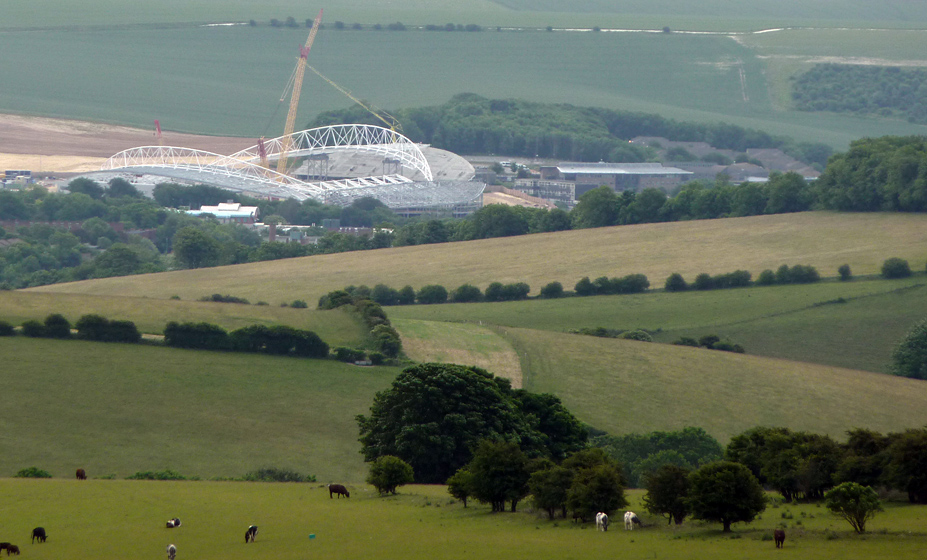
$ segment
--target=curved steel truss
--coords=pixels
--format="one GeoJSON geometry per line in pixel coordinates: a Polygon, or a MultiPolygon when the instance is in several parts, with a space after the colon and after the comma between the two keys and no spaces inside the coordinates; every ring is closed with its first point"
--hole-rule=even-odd
{"type": "MultiPolygon", "coordinates": [[[[106,171],[138,171],[190,180],[203,180],[207,177],[214,178],[226,188],[285,197],[325,199],[330,193],[348,190],[411,183],[413,179],[400,174],[389,174],[380,176],[313,182],[303,181],[259,165],[260,156],[257,146],[226,156],[196,149],[166,146],[143,146],[122,151],[110,157],[100,169],[106,171]]],[[[356,124],[329,126],[293,133],[289,157],[300,157],[335,151],[358,151],[376,154],[395,160],[400,166],[417,172],[426,181],[433,181],[432,171],[418,146],[399,133],[382,127],[356,124]]],[[[263,142],[267,159],[272,160],[279,156],[284,136],[263,142]]]]}
{"type": "MultiPolygon", "coordinates": [[[[289,157],[302,157],[322,153],[345,150],[367,152],[397,160],[405,168],[409,168],[421,174],[421,178],[427,181],[433,180],[433,175],[429,165],[418,146],[406,137],[395,131],[379,126],[359,124],[346,124],[329,126],[305,130],[291,134],[289,157]]],[[[285,136],[265,141],[264,145],[268,160],[278,160],[285,136]]],[[[255,145],[230,156],[245,161],[256,162],[260,160],[258,145],[255,145]]]]}

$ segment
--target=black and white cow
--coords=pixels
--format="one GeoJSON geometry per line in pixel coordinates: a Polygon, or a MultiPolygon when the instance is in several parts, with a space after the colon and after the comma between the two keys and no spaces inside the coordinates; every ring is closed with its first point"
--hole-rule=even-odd
{"type": "Polygon", "coordinates": [[[168,560],[175,560],[177,549],[175,545],[170,543],[167,547],[167,552],[168,560]]]}
{"type": "Polygon", "coordinates": [[[258,527],[253,525],[248,527],[245,536],[245,541],[246,543],[250,542],[254,542],[256,535],[258,531],[258,527]]]}
{"type": "Polygon", "coordinates": [[[642,523],[640,519],[635,513],[631,511],[627,511],[624,516],[625,530],[633,530],[633,526],[636,524],[642,526],[642,523]]]}
{"type": "Polygon", "coordinates": [[[596,515],[596,525],[598,530],[605,532],[608,530],[609,519],[606,513],[602,512],[598,512],[596,515]]]}
{"type": "Polygon", "coordinates": [[[178,518],[174,518],[169,520],[166,522],[166,528],[172,528],[179,527],[181,526],[181,522],[178,518]]]}

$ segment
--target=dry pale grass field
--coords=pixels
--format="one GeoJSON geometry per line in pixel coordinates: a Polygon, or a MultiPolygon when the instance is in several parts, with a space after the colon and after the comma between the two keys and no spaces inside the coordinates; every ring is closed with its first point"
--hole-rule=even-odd
{"type": "Polygon", "coordinates": [[[418,362],[438,362],[477,366],[485,369],[496,375],[511,380],[513,388],[523,388],[523,383],[521,366],[517,354],[505,340],[489,328],[470,323],[449,323],[406,319],[392,321],[402,338],[404,352],[410,358],[418,362]]]}
{"type": "Polygon", "coordinates": [[[927,215],[891,213],[850,214],[846,213],[810,212],[795,214],[614,227],[454,243],[326,255],[206,269],[178,271],[151,275],[102,279],[38,287],[33,291],[166,298],[176,295],[189,300],[214,292],[270,302],[302,299],[313,304],[323,293],[349,285],[384,283],[396,288],[439,283],[450,289],[467,282],[483,287],[493,281],[529,283],[535,295],[543,285],[558,280],[569,290],[581,277],[621,276],[633,273],[645,273],[654,287],[661,287],[667,275],[678,271],[688,278],[702,272],[722,273],[745,268],[755,276],[765,269],[774,269],[783,264],[815,265],[823,276],[835,276],[838,266],[849,263],[855,275],[876,274],[885,258],[895,256],[910,260],[912,268],[921,270],[927,258],[927,215]]]}

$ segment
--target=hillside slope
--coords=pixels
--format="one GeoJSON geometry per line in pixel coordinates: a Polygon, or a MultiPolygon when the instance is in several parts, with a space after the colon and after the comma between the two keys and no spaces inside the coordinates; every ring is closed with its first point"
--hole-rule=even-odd
{"type": "Polygon", "coordinates": [[[525,359],[526,388],[531,391],[557,394],[566,406],[588,424],[615,434],[681,429],[686,426],[700,426],[722,442],[754,426],[780,426],[828,434],[842,441],[847,430],[859,427],[885,432],[927,425],[927,382],[874,373],[702,349],[520,329],[504,329],[504,334],[525,359]]]}
{"type": "Polygon", "coordinates": [[[336,254],[213,268],[94,280],[38,287],[32,291],[160,298],[178,296],[186,300],[215,292],[270,302],[303,299],[311,304],[328,291],[350,285],[383,283],[396,288],[440,283],[450,289],[467,282],[483,287],[492,282],[528,282],[535,294],[548,282],[559,281],[569,289],[582,277],[621,276],[633,273],[646,273],[653,287],[660,287],[667,276],[676,271],[690,278],[701,272],[722,273],[744,268],[754,274],[786,264],[814,265],[825,276],[835,276],[838,266],[849,263],[856,275],[877,273],[884,259],[892,255],[909,259],[914,269],[922,269],[927,255],[927,214],[859,214],[810,212],[793,214],[613,227],[453,243],[336,254]]]}

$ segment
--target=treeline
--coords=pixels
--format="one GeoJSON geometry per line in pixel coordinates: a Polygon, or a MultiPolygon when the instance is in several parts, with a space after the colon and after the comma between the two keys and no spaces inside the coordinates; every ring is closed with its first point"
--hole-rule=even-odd
{"type": "MultiPolygon", "coordinates": [[[[360,317],[369,329],[369,336],[377,352],[388,358],[395,358],[399,356],[402,350],[401,339],[397,331],[393,328],[380,303],[372,299],[372,292],[367,286],[356,287],[350,286],[342,290],[333,291],[319,298],[318,309],[327,310],[350,306],[360,317]]],[[[356,350],[342,349],[338,359],[345,361],[355,361],[361,358],[356,350]]],[[[370,354],[371,361],[383,361],[380,357],[370,354]]]]}
{"type": "MultiPolygon", "coordinates": [[[[390,111],[401,123],[405,133],[410,139],[461,154],[493,154],[520,157],[536,157],[575,161],[637,162],[652,161],[656,154],[652,148],[627,143],[636,136],[656,136],[675,141],[706,142],[714,147],[743,153],[749,148],[778,148],[799,160],[823,167],[832,151],[827,145],[813,143],[799,143],[787,138],[723,123],[693,123],[676,121],[659,115],[559,104],[546,104],[514,99],[490,99],[474,94],[467,93],[455,96],[444,105],[390,111]]],[[[350,123],[381,124],[361,107],[350,108],[320,113],[308,127],[350,123]]]]}
{"type": "Polygon", "coordinates": [[[923,136],[887,136],[878,138],[865,138],[852,142],[848,151],[832,156],[823,174],[815,181],[814,190],[817,203],[821,208],[843,211],[886,211],[919,212],[927,211],[927,139],[923,136]]]}
{"type": "MultiPolygon", "coordinates": [[[[338,30],[362,30],[366,29],[378,31],[382,30],[395,31],[404,31],[410,28],[415,29],[422,29],[428,31],[463,31],[472,32],[483,31],[483,27],[476,24],[445,23],[440,25],[430,24],[422,26],[407,26],[401,22],[367,24],[355,23],[348,24],[337,19],[331,24],[331,28],[338,30]]],[[[288,16],[283,19],[272,18],[265,24],[275,28],[298,28],[302,26],[310,29],[313,24],[313,18],[307,18],[300,22],[293,16],[288,16]]],[[[256,27],[265,23],[250,18],[248,24],[252,27],[256,27]]],[[[321,22],[318,29],[324,29],[327,25],[321,22]]]]}
{"type": "Polygon", "coordinates": [[[793,81],[792,98],[796,108],[805,111],[825,111],[873,116],[901,118],[913,123],[927,124],[927,70],[919,68],[905,68],[882,66],[837,64],[817,64],[793,81]]]}

